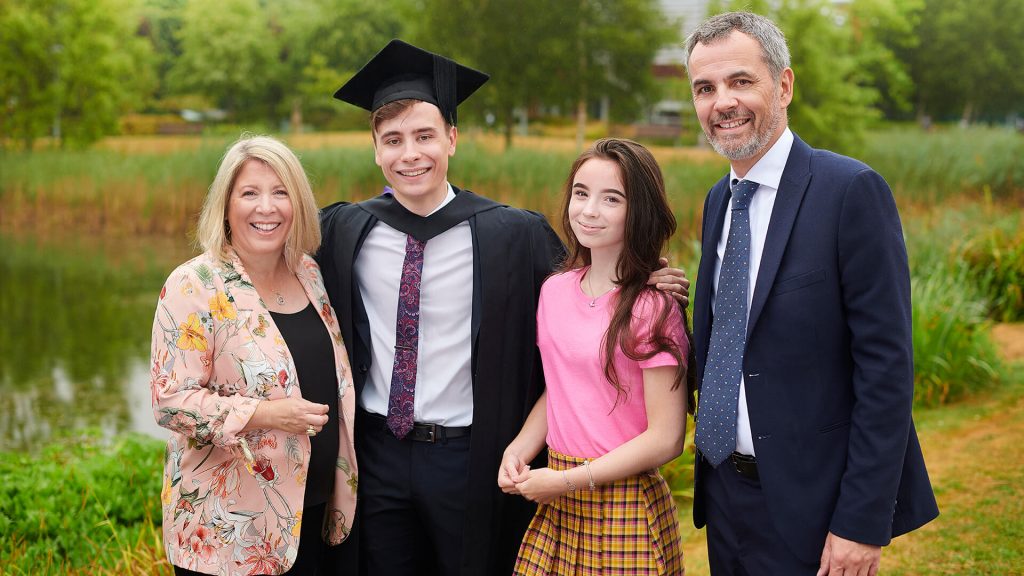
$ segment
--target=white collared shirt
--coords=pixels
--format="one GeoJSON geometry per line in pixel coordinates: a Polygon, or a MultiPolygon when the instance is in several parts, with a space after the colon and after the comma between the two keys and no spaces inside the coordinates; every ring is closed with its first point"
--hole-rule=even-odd
{"type": "MultiPolygon", "coordinates": [[[[748,321],[751,303],[774,204],[782,176],[794,139],[793,133],[787,127],[775,144],[767,152],[747,173],[743,178],[739,178],[733,170],[730,171],[730,183],[737,180],[748,180],[757,182],[759,186],[752,198],[748,209],[751,235],[747,305],[748,321]]],[[[744,454],[755,455],[746,400],[744,379],[741,374],[741,379],[737,414],[736,451],[744,454]]],[[[720,272],[731,224],[732,205],[730,201],[725,217],[722,233],[717,245],[712,300],[712,307],[717,293],[720,272]]]]}
{"type": "MultiPolygon", "coordinates": [[[[420,296],[419,338],[414,415],[414,421],[451,426],[467,426],[473,423],[473,406],[471,360],[471,334],[473,283],[473,242],[469,222],[464,221],[428,241],[425,246],[420,296]]],[[[379,221],[368,234],[356,259],[355,274],[369,322],[372,345],[372,364],[359,401],[361,407],[370,412],[386,416],[394,361],[398,297],[408,235],[379,221]]],[[[431,214],[444,207],[456,197],[449,183],[447,196],[431,214]]]]}

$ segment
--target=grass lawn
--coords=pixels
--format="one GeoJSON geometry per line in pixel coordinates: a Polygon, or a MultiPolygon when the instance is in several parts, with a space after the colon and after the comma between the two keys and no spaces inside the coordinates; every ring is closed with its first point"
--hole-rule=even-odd
{"type": "MultiPolygon", "coordinates": [[[[1021,376],[1024,358],[1024,324],[998,326],[993,335],[1009,360],[1013,360],[1011,382],[990,393],[950,405],[915,411],[915,420],[940,510],[939,518],[919,530],[895,539],[883,552],[880,574],[915,576],[961,575],[1024,575],[1024,456],[1024,380],[1021,376]]],[[[689,508],[681,511],[687,576],[709,575],[704,532],[693,529],[689,508]]]]}

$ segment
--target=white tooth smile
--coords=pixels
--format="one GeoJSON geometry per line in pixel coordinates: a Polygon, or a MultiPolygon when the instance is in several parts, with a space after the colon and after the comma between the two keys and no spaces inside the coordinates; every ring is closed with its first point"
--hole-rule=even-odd
{"type": "Polygon", "coordinates": [[[746,123],[749,120],[743,119],[739,120],[736,120],[719,123],[719,127],[725,129],[729,129],[738,127],[746,123]]]}
{"type": "Polygon", "coordinates": [[[271,224],[265,223],[253,223],[250,225],[259,230],[265,232],[269,232],[275,230],[281,223],[275,223],[271,224]]]}
{"type": "Polygon", "coordinates": [[[412,171],[399,171],[400,174],[407,177],[413,177],[421,175],[427,172],[429,170],[423,167],[423,169],[412,171]]]}

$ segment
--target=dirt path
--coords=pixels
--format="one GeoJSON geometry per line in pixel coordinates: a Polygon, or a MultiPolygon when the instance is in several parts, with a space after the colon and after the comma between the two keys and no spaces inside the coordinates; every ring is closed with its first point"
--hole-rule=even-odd
{"type": "MultiPolygon", "coordinates": [[[[956,575],[1024,575],[1024,483],[1024,397],[1016,386],[1017,393],[997,392],[990,396],[920,413],[916,417],[919,435],[941,512],[940,518],[921,529],[896,539],[884,549],[880,574],[913,576],[956,575]]],[[[992,335],[1005,358],[1021,371],[1024,358],[1024,324],[1005,324],[994,327],[992,335]]],[[[704,531],[695,531],[687,516],[682,523],[688,576],[708,575],[704,531]]]]}
{"type": "Polygon", "coordinates": [[[1024,323],[1000,324],[993,327],[991,335],[1006,360],[1013,362],[1024,360],[1024,323]]]}

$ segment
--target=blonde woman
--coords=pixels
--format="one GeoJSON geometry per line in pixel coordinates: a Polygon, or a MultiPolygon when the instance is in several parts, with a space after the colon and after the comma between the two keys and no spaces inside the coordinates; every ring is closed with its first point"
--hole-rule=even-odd
{"type": "Polygon", "coordinates": [[[337,545],[348,536],[355,511],[357,470],[353,446],[354,398],[347,355],[317,264],[310,256],[321,244],[317,210],[308,180],[296,156],[282,143],[267,136],[242,137],[226,151],[199,218],[197,240],[204,253],[176,268],[160,292],[153,329],[151,382],[154,414],[158,423],[172,432],[166,451],[162,496],[164,546],[177,574],[315,574],[324,554],[324,542],[337,545]]]}

